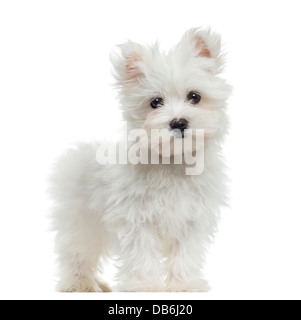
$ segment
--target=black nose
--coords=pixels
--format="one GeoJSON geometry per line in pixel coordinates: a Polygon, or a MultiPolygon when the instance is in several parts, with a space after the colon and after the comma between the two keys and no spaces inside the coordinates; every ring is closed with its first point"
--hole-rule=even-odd
{"type": "Polygon", "coordinates": [[[182,137],[184,137],[184,130],[188,128],[188,121],[186,119],[182,118],[180,119],[175,119],[170,122],[170,127],[172,130],[177,129],[181,131],[182,133],[182,137]]]}

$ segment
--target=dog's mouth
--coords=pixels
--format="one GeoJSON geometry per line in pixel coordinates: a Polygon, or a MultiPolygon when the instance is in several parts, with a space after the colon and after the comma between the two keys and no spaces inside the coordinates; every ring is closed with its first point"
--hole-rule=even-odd
{"type": "Polygon", "coordinates": [[[171,130],[171,134],[172,138],[179,139],[184,139],[185,137],[185,131],[187,130],[180,131],[182,130],[176,129],[171,129],[170,132],[171,130]]]}

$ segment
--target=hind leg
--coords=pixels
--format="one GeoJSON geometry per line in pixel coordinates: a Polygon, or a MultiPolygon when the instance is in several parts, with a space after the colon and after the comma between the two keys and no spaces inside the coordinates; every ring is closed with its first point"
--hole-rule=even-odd
{"type": "Polygon", "coordinates": [[[62,253],[59,258],[60,265],[59,276],[59,281],[57,286],[57,290],[63,292],[96,292],[109,291],[108,287],[97,279],[97,271],[98,259],[89,257],[87,257],[83,254],[78,253],[76,254],[66,253],[62,253]]]}
{"type": "Polygon", "coordinates": [[[59,281],[57,286],[57,290],[63,292],[106,292],[110,290],[106,283],[98,279],[98,274],[101,270],[99,263],[100,257],[106,256],[110,246],[110,238],[99,224],[96,219],[94,221],[92,213],[83,214],[74,214],[63,220],[60,214],[60,227],[58,228],[56,240],[56,250],[58,257],[59,272],[58,273],[59,281]]]}

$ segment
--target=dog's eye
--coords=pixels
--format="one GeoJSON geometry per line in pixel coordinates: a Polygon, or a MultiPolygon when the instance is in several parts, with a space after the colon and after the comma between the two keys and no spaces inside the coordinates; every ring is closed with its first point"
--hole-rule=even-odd
{"type": "Polygon", "coordinates": [[[201,98],[201,97],[198,93],[194,92],[190,92],[187,97],[188,101],[193,104],[198,104],[200,102],[201,98]]]}
{"type": "Polygon", "coordinates": [[[164,102],[162,98],[156,98],[152,100],[150,104],[152,108],[154,108],[155,109],[164,105],[164,102]]]}

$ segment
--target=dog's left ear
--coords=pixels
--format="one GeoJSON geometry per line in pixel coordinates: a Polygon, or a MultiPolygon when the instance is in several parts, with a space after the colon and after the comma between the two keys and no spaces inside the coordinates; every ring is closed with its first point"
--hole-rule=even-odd
{"type": "Polygon", "coordinates": [[[205,29],[201,28],[194,28],[187,31],[184,35],[179,45],[182,50],[189,50],[189,53],[196,57],[202,58],[211,59],[215,60],[219,65],[223,65],[223,59],[221,53],[221,39],[219,35],[212,32],[209,28],[205,29]]]}

